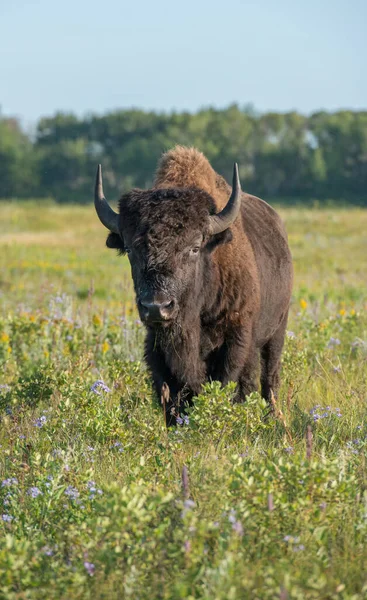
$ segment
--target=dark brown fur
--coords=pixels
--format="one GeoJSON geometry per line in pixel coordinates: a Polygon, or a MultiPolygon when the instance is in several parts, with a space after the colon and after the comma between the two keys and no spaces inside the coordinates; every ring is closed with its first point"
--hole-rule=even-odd
{"type": "Polygon", "coordinates": [[[171,401],[167,405],[167,423],[174,423],[181,401],[191,401],[192,396],[200,392],[201,385],[209,379],[218,380],[224,385],[230,381],[238,382],[236,400],[241,401],[256,388],[261,357],[261,389],[263,397],[270,401],[271,390],[276,395],[279,385],[280,358],[283,345],[292,285],[292,261],[283,224],[276,212],[260,198],[243,193],[241,213],[229,229],[215,236],[209,236],[208,216],[217,212],[227,204],[231,189],[222,177],[216,174],[205,157],[195,149],[177,147],[161,157],[153,189],[147,191],[133,190],[121,198],[120,205],[120,236],[110,233],[106,245],[125,251],[128,246],[137,300],[147,293],[177,299],[179,308],[177,318],[169,326],[148,325],[146,340],[146,360],[151,371],[156,391],[159,399],[164,381],[169,385],[171,401]],[[200,255],[196,260],[191,256],[190,249],[199,236],[201,243],[200,255]]]}

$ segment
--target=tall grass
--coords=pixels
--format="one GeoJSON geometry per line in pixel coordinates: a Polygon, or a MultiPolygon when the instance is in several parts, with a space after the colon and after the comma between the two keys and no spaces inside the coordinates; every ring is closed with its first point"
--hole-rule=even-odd
{"type": "Polygon", "coordinates": [[[0,598],[13,599],[125,598],[154,599],[338,598],[358,599],[367,598],[367,520],[366,465],[367,339],[366,244],[367,212],[360,210],[283,209],[295,263],[296,281],[283,361],[281,394],[272,417],[266,418],[267,406],[258,394],[252,394],[245,405],[232,405],[233,384],[223,390],[214,382],[206,386],[188,417],[176,428],[167,432],[142,360],[143,328],[136,314],[127,260],[104,248],[105,235],[91,208],[4,204],[0,206],[0,418],[0,598]]]}

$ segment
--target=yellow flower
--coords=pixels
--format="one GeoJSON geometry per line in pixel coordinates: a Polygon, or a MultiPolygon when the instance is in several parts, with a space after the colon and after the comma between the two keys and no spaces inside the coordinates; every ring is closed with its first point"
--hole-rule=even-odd
{"type": "Polygon", "coordinates": [[[306,309],[308,305],[307,301],[306,301],[303,299],[301,299],[300,302],[301,309],[305,310],[306,309]]]}
{"type": "Polygon", "coordinates": [[[9,354],[12,353],[12,350],[10,346],[8,346],[7,351],[9,354]]]}
{"type": "Polygon", "coordinates": [[[8,342],[9,340],[9,335],[4,332],[3,332],[0,337],[0,341],[4,342],[8,342]]]}
{"type": "Polygon", "coordinates": [[[110,347],[108,342],[106,340],[102,345],[102,351],[104,355],[107,351],[108,351],[110,347]]]}
{"type": "Polygon", "coordinates": [[[94,325],[96,326],[100,326],[102,324],[102,320],[99,315],[95,314],[94,313],[92,320],[94,325]]]}
{"type": "Polygon", "coordinates": [[[339,310],[339,314],[342,316],[344,316],[346,312],[344,308],[343,308],[339,310]]]}
{"type": "Polygon", "coordinates": [[[350,314],[352,316],[354,316],[356,313],[355,309],[351,309],[350,314]]]}

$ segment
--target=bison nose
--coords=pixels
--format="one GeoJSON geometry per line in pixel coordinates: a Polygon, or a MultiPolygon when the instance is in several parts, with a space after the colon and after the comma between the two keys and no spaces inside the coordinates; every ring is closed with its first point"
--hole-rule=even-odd
{"type": "Polygon", "coordinates": [[[144,318],[148,321],[156,321],[169,320],[171,316],[174,311],[176,303],[174,299],[167,300],[161,303],[148,300],[144,299],[139,301],[141,306],[144,318]]]}

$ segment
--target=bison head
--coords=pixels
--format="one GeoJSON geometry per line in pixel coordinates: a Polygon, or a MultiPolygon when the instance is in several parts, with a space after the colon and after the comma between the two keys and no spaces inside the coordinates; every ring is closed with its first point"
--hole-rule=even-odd
{"type": "Polygon", "coordinates": [[[237,166],[235,163],[233,175],[233,189],[227,204],[220,213],[215,214],[216,207],[213,198],[205,191],[195,188],[175,188],[144,190],[134,189],[122,197],[119,204],[119,214],[115,213],[108,204],[103,194],[101,166],[98,167],[95,190],[95,206],[99,219],[110,232],[106,242],[108,247],[118,249],[122,253],[127,253],[130,260],[138,308],[142,321],[149,325],[164,326],[171,324],[200,309],[210,281],[210,273],[213,268],[211,254],[215,247],[231,240],[232,236],[229,228],[239,214],[241,193],[237,166]]]}

